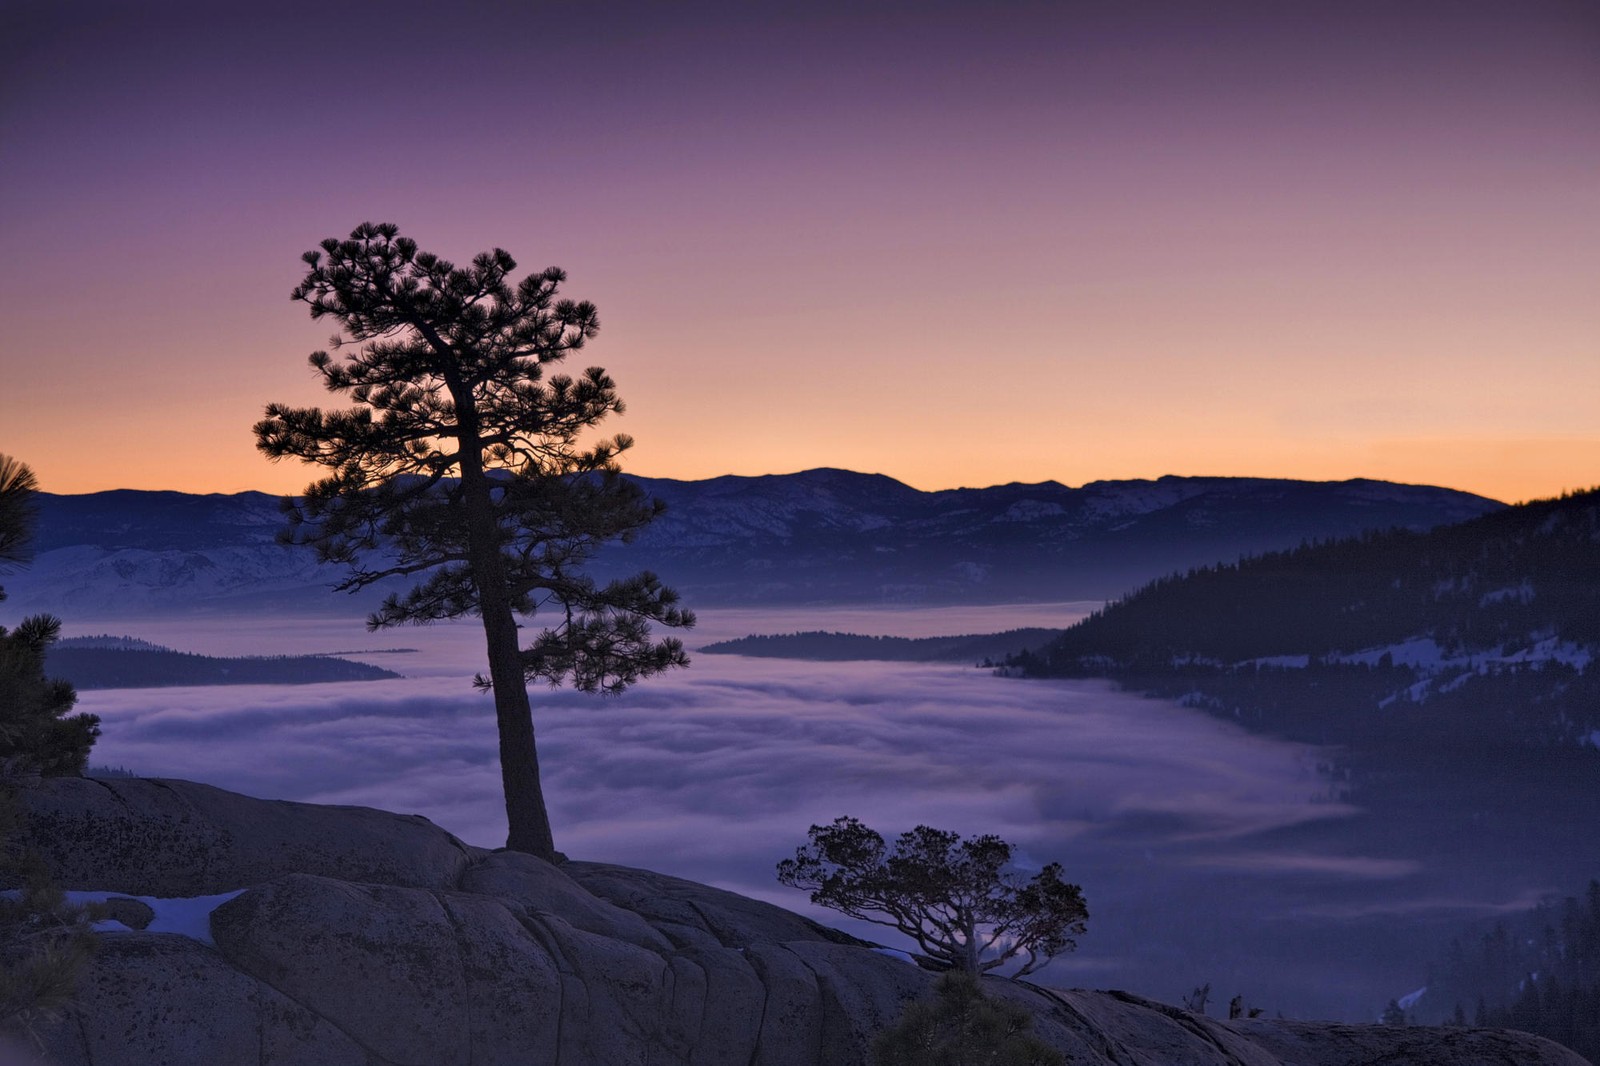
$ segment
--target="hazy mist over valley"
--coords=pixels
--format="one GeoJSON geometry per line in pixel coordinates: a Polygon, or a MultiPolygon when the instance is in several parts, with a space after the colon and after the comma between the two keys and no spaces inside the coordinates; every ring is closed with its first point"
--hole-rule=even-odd
{"type": "MultiPolygon", "coordinates": [[[[1567,892],[1591,872],[1592,840],[1585,835],[1512,852],[1513,841],[1486,836],[1464,850],[1455,836],[1470,813],[1426,808],[1373,812],[1341,801],[1318,749],[1257,736],[1197,711],[1117,692],[1105,681],[1013,681],[965,666],[857,662],[826,664],[699,654],[690,668],[610,700],[536,688],[541,750],[560,846],[569,856],[641,866],[713,884],[800,910],[874,940],[894,942],[892,933],[816,909],[772,880],[773,864],[803,841],[806,827],[848,813],[895,832],[919,823],[1005,836],[1034,864],[1058,859],[1083,887],[1094,919],[1078,952],[1056,961],[1039,979],[1068,987],[1127,988],[1171,1003],[1201,984],[1290,1016],[1371,1020],[1387,1001],[1419,989],[1442,938],[1471,920],[1528,907],[1545,894],[1567,892]]],[[[368,634],[357,619],[254,616],[118,621],[115,630],[208,655],[291,654],[406,647],[417,651],[367,657],[405,679],[354,684],[84,691],[79,705],[104,720],[95,760],[146,775],[190,778],[257,795],[421,813],[472,843],[495,847],[505,834],[490,703],[469,685],[482,655],[481,632],[470,622],[368,634]]],[[[746,634],[817,628],[913,637],[1069,624],[1099,603],[930,609],[727,609],[704,612],[690,647],[746,634]]],[[[106,632],[105,623],[73,618],[68,635],[106,632]]]]}

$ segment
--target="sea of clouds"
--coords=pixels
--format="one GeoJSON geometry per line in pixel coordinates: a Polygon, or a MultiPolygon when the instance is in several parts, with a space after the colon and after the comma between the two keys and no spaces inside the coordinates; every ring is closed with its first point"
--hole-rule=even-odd
{"type": "MultiPolygon", "coordinates": [[[[895,947],[908,946],[896,933],[811,907],[803,894],[777,885],[772,868],[805,840],[807,827],[850,813],[890,836],[920,823],[1012,841],[1025,868],[1058,859],[1084,890],[1092,915],[1081,949],[1044,972],[1046,982],[1129,989],[1174,1002],[1200,983],[1290,1016],[1365,1017],[1416,985],[1432,943],[1415,930],[1417,913],[1465,914],[1509,906],[1503,887],[1486,896],[1396,849],[1356,808],[1334,799],[1317,750],[1258,736],[1187,708],[1120,693],[1104,682],[1012,681],[966,665],[820,663],[696,654],[692,666],[610,699],[537,686],[532,693],[543,779],[559,848],[572,857],[647,867],[766,899],[895,947]]],[[[360,683],[87,691],[79,703],[104,721],[94,760],[147,775],[192,778],[261,797],[367,805],[426,816],[471,843],[493,848],[505,834],[492,699],[470,687],[483,659],[481,631],[468,622],[370,634],[355,620],[211,617],[197,620],[70,624],[68,634],[125,633],[189,651],[228,655],[339,652],[406,674],[401,680],[360,683]]],[[[821,629],[917,636],[1067,624],[1094,604],[934,610],[721,611],[703,614],[690,646],[750,633],[821,629]]]]}

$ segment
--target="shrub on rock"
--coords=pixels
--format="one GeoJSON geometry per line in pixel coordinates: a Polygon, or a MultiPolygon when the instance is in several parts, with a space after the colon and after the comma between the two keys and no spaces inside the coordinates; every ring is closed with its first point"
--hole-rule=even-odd
{"type": "Polygon", "coordinates": [[[879,1034],[872,1047],[875,1066],[1065,1066],[1065,1056],[1028,1033],[1032,1017],[1024,1008],[983,996],[978,979],[960,971],[951,971],[940,978],[933,999],[911,1002],[897,1024],[879,1034]]]}

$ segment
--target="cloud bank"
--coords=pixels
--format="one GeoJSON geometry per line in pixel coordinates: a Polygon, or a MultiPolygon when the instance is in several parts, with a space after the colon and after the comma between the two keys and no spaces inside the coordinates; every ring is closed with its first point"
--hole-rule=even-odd
{"type": "MultiPolygon", "coordinates": [[[[542,772],[558,846],[571,857],[647,867],[766,899],[899,948],[893,932],[811,908],[804,896],[775,883],[773,865],[804,842],[807,827],[850,813],[890,836],[922,823],[969,833],[996,833],[1017,845],[1024,865],[1058,860],[1084,889],[1093,916],[1078,954],[1055,963],[1046,980],[1131,989],[1172,1001],[1204,981],[1298,1015],[1363,1016],[1395,993],[1370,956],[1390,935],[1373,926],[1372,945],[1329,937],[1328,930],[1407,910],[1410,898],[1438,901],[1443,891],[1420,861],[1365,850],[1359,810],[1328,799],[1314,750],[1249,734],[1186,708],[1118,693],[1102,682],[1015,682],[967,667],[880,663],[823,664],[701,655],[690,668],[609,699],[544,688],[533,690],[542,772]]],[[[349,622],[261,620],[148,625],[133,633],[192,651],[273,653],[394,646],[420,650],[369,658],[407,675],[403,680],[302,686],[113,690],[83,693],[80,706],[102,716],[104,733],[94,760],[149,775],[191,778],[255,795],[421,813],[475,845],[498,846],[505,833],[492,702],[468,683],[481,658],[481,634],[467,623],[373,637],[349,622]]],[[[711,622],[696,641],[764,628],[746,612],[711,622]]],[[[885,622],[909,631],[952,621],[897,614],[885,622]]]]}

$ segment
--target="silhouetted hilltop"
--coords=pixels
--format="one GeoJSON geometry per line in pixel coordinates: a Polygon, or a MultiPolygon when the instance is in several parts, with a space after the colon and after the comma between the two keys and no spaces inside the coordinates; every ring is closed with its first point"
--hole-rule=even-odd
{"type": "Polygon", "coordinates": [[[915,662],[977,662],[1001,659],[1049,640],[1062,630],[1042,628],[1020,628],[999,633],[919,638],[862,635],[850,633],[813,631],[771,635],[753,635],[707,645],[697,650],[706,653],[826,661],[873,660],[915,662]]]}
{"type": "Polygon", "coordinates": [[[79,690],[122,688],[256,684],[297,684],[394,679],[402,675],[367,664],[326,655],[242,657],[216,657],[182,652],[133,638],[96,636],[61,640],[52,647],[46,657],[46,674],[69,681],[79,690]]]}

